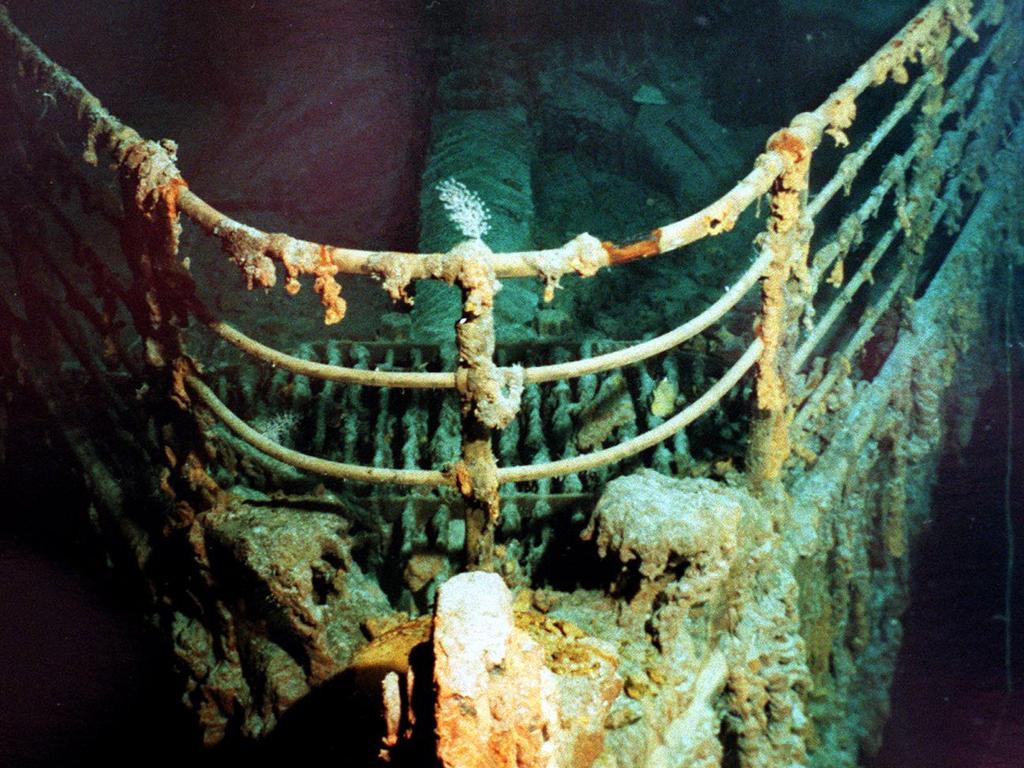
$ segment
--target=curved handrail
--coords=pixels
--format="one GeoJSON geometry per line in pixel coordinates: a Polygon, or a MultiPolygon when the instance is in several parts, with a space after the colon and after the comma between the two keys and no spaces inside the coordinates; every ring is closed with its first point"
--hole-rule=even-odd
{"type": "MultiPolygon", "coordinates": [[[[519,278],[540,277],[553,284],[563,275],[573,273],[590,276],[600,269],[675,250],[709,235],[716,235],[729,230],[741,214],[760,196],[768,192],[786,164],[779,151],[771,150],[761,155],[750,172],[730,191],[696,213],[652,231],[647,239],[621,246],[605,241],[579,242],[585,233],[558,247],[526,251],[490,253],[488,257],[497,278],[519,278]]],[[[201,227],[205,232],[226,242],[237,236],[246,238],[248,247],[268,258],[296,265],[315,263],[323,248],[340,273],[375,277],[383,281],[394,298],[404,295],[404,288],[410,281],[426,279],[445,279],[447,254],[392,251],[372,251],[320,244],[285,235],[271,234],[237,221],[213,207],[189,189],[182,189],[178,199],[178,209],[201,227]]]]}
{"type": "MultiPolygon", "coordinates": [[[[700,239],[730,230],[742,212],[772,186],[789,162],[781,148],[769,147],[757,159],[752,170],[722,197],[689,216],[652,230],[646,238],[622,246],[602,241],[600,254],[591,245],[581,264],[579,237],[557,248],[491,254],[489,258],[497,277],[541,277],[555,284],[559,276],[573,272],[588,276],[601,268],[671,251],[700,239]]],[[[443,277],[445,254],[434,253],[378,252],[322,245],[286,236],[271,235],[239,223],[209,205],[190,190],[182,190],[178,207],[210,234],[223,238],[237,231],[266,245],[262,255],[297,264],[314,264],[324,247],[340,273],[368,275],[382,279],[394,297],[404,295],[404,286],[411,280],[443,277]],[[279,239],[271,249],[271,238],[279,239]]],[[[816,136],[828,129],[839,141],[843,130],[852,123],[855,100],[871,86],[885,81],[930,44],[929,37],[935,28],[949,18],[970,37],[974,34],[946,0],[934,0],[912,19],[817,108],[801,117],[816,136]]]]}
{"type": "MultiPolygon", "coordinates": [[[[764,343],[758,338],[751,343],[745,352],[712,387],[699,398],[668,420],[640,435],[611,447],[567,459],[539,464],[497,468],[498,483],[529,481],[586,471],[627,459],[669,438],[712,408],[742,377],[756,363],[764,343]]],[[[452,485],[453,481],[451,474],[437,470],[418,470],[372,467],[337,462],[316,457],[288,448],[258,432],[232,411],[196,375],[187,375],[185,381],[203,404],[240,439],[269,456],[293,467],[340,479],[363,482],[408,485],[452,485]]]]}
{"type": "Polygon", "coordinates": [[[765,248],[742,276],[720,298],[701,313],[674,329],[659,336],[623,349],[604,354],[565,363],[539,366],[524,369],[524,382],[529,383],[542,383],[577,377],[609,370],[632,364],[669,350],[702,332],[726,314],[766,272],[774,255],[765,248]]]}
{"type": "MultiPolygon", "coordinates": [[[[771,252],[763,251],[740,278],[721,297],[702,312],[674,329],[652,339],[615,351],[564,363],[523,368],[523,383],[538,384],[584,376],[634,364],[668,351],[705,330],[731,310],[766,271],[772,259],[771,252]]],[[[280,367],[297,374],[341,383],[368,386],[430,389],[455,388],[455,374],[451,372],[388,371],[360,369],[311,361],[293,356],[261,343],[229,324],[221,321],[209,321],[206,326],[223,339],[250,356],[276,367],[280,367]]]]}
{"type": "Polygon", "coordinates": [[[262,434],[249,425],[226,406],[203,381],[194,375],[188,375],[184,379],[191,390],[208,409],[238,437],[251,446],[271,457],[296,468],[339,479],[363,482],[421,486],[426,485],[450,485],[453,481],[447,474],[436,470],[419,470],[388,468],[380,468],[337,462],[316,457],[285,447],[262,434]]]}
{"type": "MultiPolygon", "coordinates": [[[[596,240],[581,245],[578,238],[558,248],[494,254],[491,261],[497,277],[540,277],[556,282],[561,275],[574,272],[588,276],[603,267],[659,254],[731,229],[737,218],[756,198],[768,191],[789,162],[780,148],[771,147],[759,156],[753,169],[727,193],[698,212],[652,231],[647,238],[622,246],[600,242],[600,254],[594,246],[596,240]]],[[[323,245],[283,235],[269,234],[231,219],[185,187],[178,196],[176,207],[229,248],[245,247],[255,258],[282,261],[291,271],[312,272],[325,253],[340,273],[369,275],[381,278],[393,296],[402,296],[409,280],[445,277],[444,255],[384,251],[378,252],[323,245]]],[[[803,116],[817,134],[827,129],[839,137],[853,119],[854,100],[870,86],[884,81],[929,44],[931,31],[948,18],[961,27],[964,20],[957,15],[958,9],[945,0],[933,0],[825,100],[816,110],[803,116]]],[[[37,78],[41,69],[54,87],[48,94],[65,96],[77,108],[80,124],[86,134],[86,156],[95,159],[95,142],[101,135],[117,154],[143,138],[108,111],[84,85],[54,62],[11,23],[7,9],[0,5],[0,25],[22,57],[34,60],[37,78]]],[[[163,160],[169,172],[176,172],[172,156],[168,153],[163,160]]]]}
{"type": "MultiPolygon", "coordinates": [[[[842,145],[848,143],[844,131],[854,121],[856,99],[871,86],[890,79],[907,82],[906,64],[934,49],[936,32],[954,25],[964,38],[976,39],[964,0],[932,0],[816,109],[797,116],[788,127],[774,135],[750,172],[724,195],[695,214],[652,231],[646,238],[623,246],[600,241],[584,233],[558,248],[486,255],[497,277],[542,277],[551,287],[567,272],[590,276],[602,268],[659,254],[732,229],[740,214],[761,195],[770,191],[778,178],[815,148],[825,132],[842,145]]],[[[283,264],[289,276],[288,292],[298,289],[295,276],[309,273],[330,281],[334,272],[368,275],[381,279],[392,298],[403,298],[412,279],[457,279],[457,254],[381,252],[327,246],[279,234],[266,233],[233,220],[187,189],[175,165],[172,145],[147,142],[147,150],[166,184],[173,199],[167,204],[173,214],[180,211],[218,239],[253,284],[272,285],[276,280],[276,262],[283,264]]],[[[11,24],[6,8],[0,5],[0,30],[14,46],[16,57],[27,62],[25,73],[76,111],[79,129],[84,133],[85,159],[95,163],[97,147],[110,151],[120,163],[129,162],[142,137],[111,114],[77,79],[68,74],[11,24]]],[[[630,457],[675,434],[718,402],[756,362],[766,344],[759,337],[715,385],[675,416],[643,434],[609,448],[564,460],[497,470],[497,482],[520,482],[585,471],[630,457]]],[[[543,383],[614,369],[664,352],[706,329],[729,311],[769,268],[774,254],[767,247],[734,285],[702,313],[663,335],[621,350],[576,361],[527,369],[522,376],[525,383],[543,383]]],[[[185,377],[190,389],[232,432],[256,449],[291,466],[342,479],[413,485],[451,485],[453,476],[441,471],[368,467],[320,459],[282,446],[258,432],[236,415],[196,376],[185,377]]],[[[214,332],[252,356],[298,373],[344,383],[411,388],[454,388],[455,372],[370,371],[301,360],[259,343],[224,322],[206,322],[214,332]]],[[[811,203],[804,213],[812,216],[837,192],[846,178],[909,109],[929,82],[926,74],[848,164],[811,203]]]]}
{"type": "Polygon", "coordinates": [[[360,369],[311,361],[293,356],[266,345],[252,338],[225,322],[213,321],[206,326],[223,339],[250,356],[276,367],[283,368],[297,374],[329,381],[362,386],[393,387],[412,389],[435,389],[455,387],[455,373],[450,372],[390,371],[360,369]]]}
{"type": "Polygon", "coordinates": [[[530,481],[582,472],[626,459],[656,445],[674,435],[712,408],[742,377],[756,362],[764,346],[762,339],[756,338],[745,352],[712,387],[707,390],[703,395],[667,421],[637,436],[609,448],[561,460],[539,464],[505,467],[498,467],[496,475],[498,483],[530,481]]]}
{"type": "MultiPolygon", "coordinates": [[[[539,384],[593,374],[636,363],[667,351],[700,333],[727,313],[764,273],[770,263],[771,255],[763,251],[760,256],[725,294],[703,312],[672,330],[650,340],[613,352],[564,363],[525,368],[523,372],[523,383],[539,384]]],[[[455,388],[455,375],[451,372],[373,371],[320,363],[295,357],[263,344],[225,322],[214,321],[207,324],[215,333],[242,351],[275,367],[281,367],[298,374],[346,384],[415,389],[455,388]]],[[[808,214],[812,216],[821,210],[842,186],[850,175],[854,174],[910,109],[934,78],[930,72],[922,75],[867,140],[845,160],[838,173],[825,184],[808,204],[808,214]]],[[[987,61],[1002,39],[1005,30],[1000,30],[953,87],[976,76],[981,64],[987,61]]],[[[817,283],[830,263],[818,264],[816,259],[810,283],[817,283]]],[[[907,153],[894,157],[893,161],[909,162],[920,142],[916,141],[907,153]]],[[[946,60],[967,40],[959,35],[950,45],[946,60]]],[[[856,214],[862,221],[875,209],[870,200],[856,214]]],[[[962,98],[943,104],[942,115],[948,115],[962,98]]],[[[882,173],[885,191],[893,184],[891,174],[882,173]]],[[[523,252],[512,255],[526,259],[543,252],[523,252]]],[[[682,221],[694,220],[707,214],[699,212],[682,221]]],[[[795,357],[801,358],[802,349],[795,357]]]]}

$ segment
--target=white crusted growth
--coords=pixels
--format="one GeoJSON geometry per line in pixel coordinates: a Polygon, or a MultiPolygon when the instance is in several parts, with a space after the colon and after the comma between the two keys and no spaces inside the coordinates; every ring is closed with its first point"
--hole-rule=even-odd
{"type": "Polygon", "coordinates": [[[276,268],[274,262],[265,251],[265,237],[262,232],[247,225],[225,220],[214,228],[213,235],[220,239],[222,249],[241,270],[246,280],[247,288],[251,290],[255,286],[270,288],[276,284],[276,268]]]}
{"type": "Polygon", "coordinates": [[[488,396],[482,397],[476,402],[475,413],[482,423],[494,429],[502,429],[508,426],[519,412],[524,388],[524,369],[520,366],[517,365],[505,368],[493,367],[493,374],[498,386],[488,396]]]}
{"type": "Polygon", "coordinates": [[[599,551],[602,556],[614,550],[624,564],[639,558],[639,572],[647,579],[655,579],[668,569],[674,560],[682,558],[693,561],[724,559],[734,551],[742,506],[733,493],[710,480],[696,479],[674,479],[649,470],[642,470],[636,474],[619,478],[609,483],[583,536],[588,539],[596,533],[599,551]]]}
{"type": "Polygon", "coordinates": [[[253,421],[252,426],[265,437],[275,442],[286,444],[290,442],[299,424],[299,414],[289,410],[259,417],[253,421]]]}
{"type": "Polygon", "coordinates": [[[573,272],[584,278],[594,275],[600,268],[608,265],[608,255],[598,239],[588,233],[582,233],[556,250],[541,251],[528,255],[527,261],[537,272],[544,285],[544,301],[549,302],[554,298],[554,290],[561,287],[560,280],[566,273],[573,272]]]}
{"type": "Polygon", "coordinates": [[[512,628],[512,595],[499,575],[486,572],[468,572],[452,578],[439,588],[435,613],[434,634],[435,651],[439,653],[438,664],[447,673],[442,677],[452,693],[469,698],[477,696],[486,688],[489,670],[503,662],[512,628]]]}
{"type": "Polygon", "coordinates": [[[437,183],[436,190],[451,223],[457,227],[464,237],[476,240],[480,239],[490,231],[490,214],[480,196],[452,176],[437,183]]]}

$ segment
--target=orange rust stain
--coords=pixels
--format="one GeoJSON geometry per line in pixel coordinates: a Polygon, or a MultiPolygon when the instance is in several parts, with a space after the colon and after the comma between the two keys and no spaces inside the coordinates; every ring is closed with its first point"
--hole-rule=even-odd
{"type": "Polygon", "coordinates": [[[903,42],[901,39],[897,39],[892,42],[892,47],[894,48],[898,48],[902,46],[903,42]]]}
{"type": "Polygon", "coordinates": [[[320,264],[313,270],[316,277],[314,284],[314,291],[320,295],[321,303],[325,309],[324,322],[328,325],[332,325],[342,320],[345,316],[347,304],[341,297],[342,286],[336,281],[335,276],[340,270],[330,257],[327,246],[320,244],[319,249],[320,264]]]}
{"type": "Polygon", "coordinates": [[[206,470],[204,463],[194,451],[190,451],[185,458],[183,469],[183,475],[186,481],[193,490],[199,491],[203,490],[215,494],[220,490],[219,487],[206,470]]]}
{"type": "Polygon", "coordinates": [[[459,493],[465,497],[471,495],[473,490],[473,485],[469,470],[464,461],[459,461],[454,468],[454,480],[459,493]]]}
{"type": "Polygon", "coordinates": [[[172,221],[176,219],[178,215],[178,199],[182,190],[189,188],[187,183],[183,178],[179,177],[173,179],[159,188],[160,192],[165,204],[168,218],[172,221]]]}
{"type": "Polygon", "coordinates": [[[612,264],[623,263],[661,253],[659,244],[661,233],[660,228],[651,232],[649,238],[624,246],[618,246],[608,240],[600,243],[608,254],[612,264]]]}
{"type": "Polygon", "coordinates": [[[776,150],[793,158],[793,161],[798,164],[802,162],[805,156],[806,148],[805,142],[792,133],[786,130],[781,130],[774,136],[769,144],[769,149],[776,150]]]}

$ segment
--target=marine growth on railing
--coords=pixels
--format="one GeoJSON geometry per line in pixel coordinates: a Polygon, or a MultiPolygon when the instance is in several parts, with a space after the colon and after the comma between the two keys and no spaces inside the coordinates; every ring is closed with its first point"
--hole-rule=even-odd
{"type": "MultiPolygon", "coordinates": [[[[70,239],[77,261],[92,277],[92,296],[63,276],[38,239],[24,233],[0,243],[11,255],[25,301],[21,311],[4,301],[3,312],[26,343],[36,314],[44,315],[96,382],[110,390],[105,371],[112,365],[142,387],[162,377],[170,399],[186,409],[200,403],[211,418],[260,453],[302,471],[352,481],[419,486],[454,486],[466,501],[468,562],[489,568],[500,510],[499,485],[575,475],[630,458],[673,437],[719,402],[754,367],[756,408],[747,463],[755,487],[779,481],[795,435],[806,428],[899,296],[913,296],[923,266],[925,243],[942,217],[959,210],[958,184],[985,144],[970,137],[985,130],[985,118],[1005,71],[991,66],[1008,43],[1006,30],[997,30],[946,89],[946,70],[966,41],[977,41],[980,25],[1001,22],[1002,2],[989,1],[972,21],[968,0],[934,0],[814,110],[797,116],[770,139],[750,172],[725,195],[691,216],[655,229],[637,243],[613,244],[584,233],[555,249],[495,254],[477,237],[443,253],[374,252],[321,244],[257,230],[216,210],[191,190],[176,167],[173,141],[149,142],[108,112],[86,89],[15,28],[0,5],[0,38],[12,88],[22,113],[48,116],[35,121],[41,133],[57,135],[68,173],[79,179],[83,209],[98,208],[120,230],[126,265],[118,268],[92,250],[63,213],[28,185],[70,239]],[[767,194],[771,211],[751,266],[705,310],[655,338],[602,354],[532,366],[500,365],[496,362],[493,305],[502,277],[537,277],[549,301],[564,275],[592,276],[602,269],[651,257],[730,230],[744,211],[767,194]],[[251,338],[210,311],[198,299],[178,243],[182,214],[196,223],[240,269],[247,288],[273,289],[283,268],[285,292],[294,295],[310,279],[328,325],[343,321],[347,310],[339,275],[374,276],[394,301],[411,302],[410,283],[433,278],[457,285],[462,293],[462,314],[454,331],[459,356],[454,371],[378,370],[292,356],[251,338]],[[381,467],[317,457],[286,446],[236,415],[204,379],[201,363],[188,356],[182,339],[192,317],[252,360],[326,383],[323,398],[338,384],[384,388],[457,390],[462,456],[448,467],[381,467]],[[752,341],[713,385],[679,412],[612,447],[516,466],[497,466],[494,436],[516,420],[527,387],[609,372],[669,352],[717,323],[759,282],[762,304],[752,341]],[[848,146],[860,96],[873,85],[910,83],[909,66],[920,63],[923,72],[866,139],[839,162],[836,173],[811,194],[811,159],[826,134],[840,150],[848,146]],[[897,128],[919,109],[910,146],[894,154],[821,246],[810,251],[816,220],[839,195],[863,183],[862,171],[897,128]],[[885,290],[860,313],[855,331],[828,362],[811,356],[837,335],[837,328],[894,245],[898,250],[885,290]],[[103,197],[67,153],[74,147],[88,165],[111,158],[122,189],[122,208],[103,197]],[[63,302],[38,287],[30,271],[43,270],[63,289],[63,302]],[[820,314],[814,303],[824,281],[839,290],[820,314]],[[872,250],[861,259],[855,251],[872,227],[872,250]],[[77,313],[102,342],[83,341],[77,313]],[[872,225],[889,200],[892,221],[872,225]],[[135,361],[135,342],[141,344],[146,372],[135,361]],[[138,340],[121,332],[127,319],[138,340]],[[857,264],[847,280],[847,261],[857,264]]],[[[187,445],[165,446],[171,464],[198,460],[187,445]]],[[[200,434],[211,427],[205,415],[198,420],[200,434]]],[[[24,163],[55,161],[35,159],[25,150],[24,163]]],[[[112,403],[125,398],[112,390],[112,403]]]]}

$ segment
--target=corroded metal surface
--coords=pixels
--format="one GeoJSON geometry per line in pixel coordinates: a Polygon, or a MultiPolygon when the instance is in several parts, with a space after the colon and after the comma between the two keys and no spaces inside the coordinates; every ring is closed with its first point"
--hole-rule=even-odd
{"type": "MultiPolygon", "coordinates": [[[[817,754],[856,755],[828,707],[863,681],[884,679],[885,669],[853,671],[871,642],[892,654],[893,639],[871,637],[896,608],[865,603],[870,578],[897,580],[914,528],[907,520],[909,472],[924,465],[943,434],[939,408],[964,349],[983,326],[982,295],[993,263],[985,243],[1008,241],[1005,180],[1020,142],[1019,109],[1006,94],[1019,85],[1020,4],[986,3],[972,21],[968,1],[932,1],[820,106],[774,134],[746,177],[711,206],[627,244],[603,243],[585,233],[551,250],[496,254],[472,237],[443,255],[351,250],[258,231],[208,206],[177,172],[173,142],[144,141],[0,16],[17,162],[29,170],[5,203],[2,247],[16,288],[1,300],[3,355],[17,389],[34,393],[83,472],[102,519],[148,578],[189,680],[188,700],[212,743],[234,729],[255,739],[310,690],[342,672],[366,638],[384,638],[405,613],[423,612],[454,570],[494,569],[545,613],[562,603],[592,620],[585,631],[618,644],[625,684],[608,717],[609,739],[637,764],[717,764],[730,748],[743,766],[795,764],[817,754]],[[743,211],[768,193],[771,216],[750,267],[708,309],[656,338],[617,347],[568,344],[543,352],[496,349],[493,304],[502,277],[539,277],[549,298],[565,273],[586,276],[729,231],[743,211]],[[339,275],[373,275],[394,301],[407,301],[413,280],[442,279],[463,291],[455,357],[415,344],[360,345],[316,340],[289,354],[256,341],[201,307],[178,244],[182,215],[216,238],[251,287],[272,287],[282,266],[290,295],[310,280],[327,324],[341,323],[347,310],[339,275]],[[590,523],[603,555],[620,554],[622,569],[598,590],[531,590],[554,535],[553,513],[580,516],[610,477],[609,465],[626,460],[664,472],[720,477],[755,493],[718,489],[712,481],[635,481],[677,499],[675,506],[605,507],[590,523]],[[821,140],[849,145],[860,95],[881,83],[908,84],[918,62],[925,70],[813,195],[809,167],[821,140]],[[733,337],[721,322],[759,281],[763,298],[753,334],[733,337]],[[695,521],[638,541],[629,521],[671,527],[679,510],[700,511],[702,493],[729,499],[695,521]],[[188,341],[209,330],[244,354],[237,364],[194,357],[188,341]],[[728,446],[692,451],[685,429],[710,411],[728,446]],[[909,145],[866,175],[898,127],[917,114],[909,145]],[[755,365],[753,424],[745,458],[744,380],[755,365]],[[338,480],[413,487],[405,493],[357,490],[338,480]],[[67,196],[32,184],[33,172],[52,172],[67,196]],[[940,253],[933,232],[943,223],[954,246],[940,253]],[[112,158],[116,173],[76,166],[79,156],[90,166],[112,158]],[[108,239],[82,223],[96,211],[108,239]],[[101,398],[107,410],[92,414],[88,396],[101,398]],[[260,584],[258,600],[234,588],[260,584]],[[840,564],[834,584],[826,570],[830,557],[840,564]],[[98,178],[119,183],[119,201],[98,178]],[[881,548],[867,561],[869,536],[881,548]],[[698,336],[718,325],[716,342],[698,336]],[[960,75],[942,88],[951,65],[960,75]],[[881,463],[881,443],[895,458],[881,463]]],[[[383,690],[390,748],[400,741],[402,692],[393,678],[383,690]]],[[[535,763],[543,740],[531,729],[551,714],[531,711],[523,738],[535,763]]],[[[527,666],[539,691],[540,654],[533,649],[527,666]]],[[[459,712],[445,711],[445,722],[458,731],[459,712]]]]}

